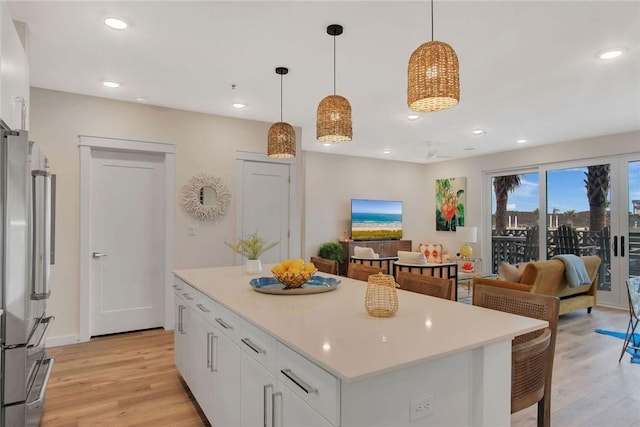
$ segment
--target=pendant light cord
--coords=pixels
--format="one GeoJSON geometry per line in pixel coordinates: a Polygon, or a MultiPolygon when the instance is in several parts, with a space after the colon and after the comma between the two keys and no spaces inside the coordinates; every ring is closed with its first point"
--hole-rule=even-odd
{"type": "Polygon", "coordinates": [[[434,22],[433,5],[433,0],[431,0],[431,41],[434,41],[434,22]]]}
{"type": "Polygon", "coordinates": [[[336,35],[334,35],[333,38],[333,63],[334,61],[333,67],[334,87],[334,96],[336,93],[336,35]]]}
{"type": "Polygon", "coordinates": [[[284,121],[283,120],[283,75],[281,74],[281,96],[280,108],[281,112],[280,117],[280,122],[284,121]]]}

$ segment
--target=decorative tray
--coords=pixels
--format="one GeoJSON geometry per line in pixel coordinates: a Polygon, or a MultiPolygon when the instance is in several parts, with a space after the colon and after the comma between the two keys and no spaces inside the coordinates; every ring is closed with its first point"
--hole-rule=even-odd
{"type": "Polygon", "coordinates": [[[250,280],[250,284],[254,290],[258,292],[271,294],[290,295],[312,294],[332,291],[338,287],[342,282],[338,279],[314,275],[305,283],[301,286],[296,288],[287,287],[276,279],[275,277],[261,277],[250,280]]]}

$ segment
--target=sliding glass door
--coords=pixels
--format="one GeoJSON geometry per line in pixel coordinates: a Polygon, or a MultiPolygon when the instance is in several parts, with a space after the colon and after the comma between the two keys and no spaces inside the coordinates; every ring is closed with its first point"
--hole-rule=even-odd
{"type": "Polygon", "coordinates": [[[533,170],[511,171],[507,173],[490,175],[491,190],[491,272],[495,273],[501,261],[512,263],[542,259],[549,259],[558,254],[597,255],[602,259],[598,282],[598,304],[622,308],[627,306],[626,287],[625,281],[630,276],[640,276],[640,154],[541,166],[533,170]]]}
{"type": "Polygon", "coordinates": [[[598,161],[594,164],[580,165],[571,165],[567,167],[548,169],[546,173],[546,210],[548,218],[546,230],[546,258],[549,259],[556,255],[573,254],[580,256],[597,255],[603,260],[599,272],[598,291],[604,293],[612,292],[611,262],[612,204],[611,187],[616,185],[612,180],[612,161],[598,161]]]}
{"type": "Polygon", "coordinates": [[[627,307],[626,279],[633,276],[640,276],[640,154],[616,158],[616,162],[612,164],[612,183],[617,184],[612,186],[612,211],[610,246],[610,270],[608,274],[611,280],[610,288],[599,289],[598,300],[602,304],[619,307],[627,307]]]}

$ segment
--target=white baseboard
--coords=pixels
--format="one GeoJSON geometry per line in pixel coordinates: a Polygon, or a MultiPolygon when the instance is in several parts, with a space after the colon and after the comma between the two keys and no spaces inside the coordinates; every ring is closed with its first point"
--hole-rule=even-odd
{"type": "Polygon", "coordinates": [[[81,343],[79,335],[68,335],[64,336],[52,337],[47,337],[45,346],[48,348],[67,345],[81,343]]]}

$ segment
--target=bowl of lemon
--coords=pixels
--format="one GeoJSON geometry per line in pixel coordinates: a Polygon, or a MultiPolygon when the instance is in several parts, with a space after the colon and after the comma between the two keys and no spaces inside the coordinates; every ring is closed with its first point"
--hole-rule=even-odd
{"type": "Polygon", "coordinates": [[[273,267],[271,271],[279,282],[290,288],[296,288],[300,287],[312,277],[317,271],[317,270],[313,263],[305,263],[303,259],[296,259],[294,260],[286,259],[273,267]]]}

